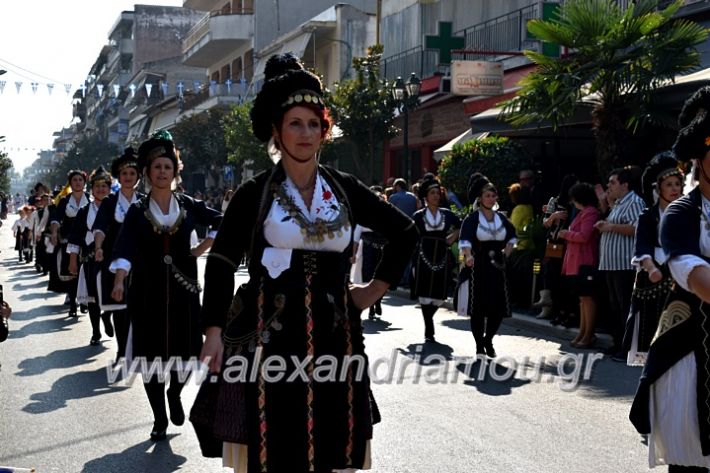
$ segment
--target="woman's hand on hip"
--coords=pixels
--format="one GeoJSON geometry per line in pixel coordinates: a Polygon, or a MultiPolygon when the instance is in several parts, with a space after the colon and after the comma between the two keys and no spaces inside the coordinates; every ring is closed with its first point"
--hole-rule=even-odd
{"type": "Polygon", "coordinates": [[[356,308],[363,310],[375,304],[385,293],[389,286],[388,284],[380,280],[373,280],[368,283],[363,285],[357,284],[351,284],[349,287],[352,301],[356,308]]]}

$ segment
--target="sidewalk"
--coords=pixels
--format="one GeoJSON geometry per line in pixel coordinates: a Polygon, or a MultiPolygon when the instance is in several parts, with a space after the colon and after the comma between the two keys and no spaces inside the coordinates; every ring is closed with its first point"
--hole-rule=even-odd
{"type": "MultiPolygon", "coordinates": [[[[534,315],[530,315],[519,311],[514,311],[511,318],[504,319],[504,324],[517,328],[531,330],[567,340],[571,340],[578,332],[578,328],[568,328],[561,325],[554,326],[550,324],[549,320],[545,320],[537,319],[534,315]]],[[[597,348],[604,349],[613,346],[613,340],[610,334],[604,333],[596,333],[597,339],[597,348]]],[[[390,292],[399,297],[409,300],[413,304],[418,304],[418,301],[410,299],[410,289],[398,288],[390,292]]],[[[451,311],[455,312],[452,299],[448,297],[443,307],[451,311]]]]}

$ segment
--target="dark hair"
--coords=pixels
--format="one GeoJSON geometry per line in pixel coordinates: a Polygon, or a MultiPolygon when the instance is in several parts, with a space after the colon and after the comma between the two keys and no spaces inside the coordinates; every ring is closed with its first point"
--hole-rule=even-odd
{"type": "Polygon", "coordinates": [[[683,162],[687,162],[693,159],[703,159],[710,148],[708,144],[708,138],[710,135],[710,118],[707,113],[710,109],[710,86],[706,86],[697,90],[684,104],[678,119],[680,130],[673,146],[673,150],[677,159],[683,162]]]}
{"type": "Polygon", "coordinates": [[[418,196],[421,201],[426,202],[426,198],[430,190],[436,188],[441,191],[441,186],[438,180],[433,178],[429,178],[421,182],[420,186],[418,190],[418,196]]]}
{"type": "Polygon", "coordinates": [[[578,177],[574,174],[568,174],[563,177],[560,187],[560,190],[557,198],[560,205],[566,206],[569,202],[569,191],[575,184],[579,182],[578,177]]]}
{"type": "Polygon", "coordinates": [[[294,106],[304,106],[314,111],[320,119],[322,132],[324,136],[328,133],[332,124],[323,99],[323,87],[319,78],[313,73],[306,71],[299,59],[291,53],[274,55],[269,58],[265,67],[265,81],[263,87],[254,100],[250,114],[253,132],[257,139],[263,142],[268,142],[272,135],[272,127],[280,128],[286,111],[294,106]]]}
{"type": "Polygon", "coordinates": [[[172,135],[167,130],[161,130],[156,132],[148,139],[141,144],[138,150],[138,158],[137,160],[139,169],[147,169],[150,165],[152,161],[160,157],[168,158],[172,161],[174,168],[174,173],[176,177],[180,174],[179,166],[180,160],[178,151],[175,147],[172,135]]]}
{"type": "Polygon", "coordinates": [[[139,169],[138,156],[134,148],[129,146],[124,151],[122,155],[112,161],[111,166],[111,173],[114,178],[118,179],[120,175],[121,170],[127,167],[131,167],[135,168],[140,178],[140,176],[142,169],[139,169]]]}
{"type": "Polygon", "coordinates": [[[85,172],[81,170],[74,169],[67,172],[67,182],[70,182],[72,178],[76,175],[78,175],[82,177],[85,183],[87,180],[87,176],[85,172]]]}
{"type": "Polygon", "coordinates": [[[641,179],[642,171],[638,166],[628,165],[623,167],[614,169],[609,173],[609,177],[616,175],[620,184],[628,183],[628,190],[639,193],[641,188],[641,179]]]}
{"type": "Polygon", "coordinates": [[[475,200],[479,198],[485,190],[490,190],[497,194],[497,190],[493,184],[488,178],[479,172],[476,172],[469,177],[469,181],[467,187],[469,202],[473,204],[475,200]]]}
{"type": "Polygon", "coordinates": [[[594,188],[590,183],[580,182],[571,187],[569,191],[569,196],[570,198],[584,207],[592,206],[597,208],[598,200],[594,188]]]}
{"type": "Polygon", "coordinates": [[[508,189],[508,193],[510,197],[511,201],[514,205],[529,205],[532,201],[532,197],[531,192],[529,187],[522,186],[520,183],[513,183],[508,189]]]}

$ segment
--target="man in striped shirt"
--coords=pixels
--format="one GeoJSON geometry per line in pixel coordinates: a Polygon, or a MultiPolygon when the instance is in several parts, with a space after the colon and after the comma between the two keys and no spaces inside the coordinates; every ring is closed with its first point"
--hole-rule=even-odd
{"type": "Polygon", "coordinates": [[[616,361],[624,361],[626,357],[621,348],[625,325],[629,313],[635,274],[635,269],[631,263],[634,252],[635,229],[639,216],[646,205],[644,201],[635,191],[638,187],[640,171],[635,165],[612,170],[608,180],[607,199],[614,204],[606,220],[599,221],[595,226],[601,234],[599,269],[605,277],[610,299],[610,327],[615,345],[606,352],[616,361]]]}

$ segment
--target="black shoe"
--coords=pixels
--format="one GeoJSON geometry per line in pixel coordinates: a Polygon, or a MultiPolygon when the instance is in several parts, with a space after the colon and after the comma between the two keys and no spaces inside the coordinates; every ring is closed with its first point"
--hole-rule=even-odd
{"type": "Polygon", "coordinates": [[[99,335],[93,335],[90,341],[90,345],[92,346],[96,346],[100,345],[101,336],[99,335]]]}
{"type": "Polygon", "coordinates": [[[102,315],[102,317],[103,322],[104,326],[104,330],[107,336],[107,337],[111,338],[114,337],[114,328],[111,322],[110,318],[110,314],[106,314],[102,315]]]}
{"type": "Polygon", "coordinates": [[[153,426],[153,429],[150,434],[150,439],[153,441],[161,441],[166,439],[167,421],[164,424],[163,422],[159,423],[156,421],[153,426]]]}
{"type": "Polygon", "coordinates": [[[476,348],[476,355],[485,355],[485,349],[482,347],[477,345],[476,348]]]}
{"type": "Polygon", "coordinates": [[[485,354],[490,358],[496,358],[497,355],[492,343],[490,340],[485,342],[484,348],[485,350],[485,354]]]}
{"type": "Polygon", "coordinates": [[[180,426],[184,424],[185,420],[185,415],[181,401],[179,396],[175,397],[168,394],[167,398],[170,412],[170,421],[176,426],[180,426]]]}
{"type": "Polygon", "coordinates": [[[74,318],[78,317],[77,310],[75,307],[74,308],[70,308],[68,315],[70,317],[74,318]]]}
{"type": "Polygon", "coordinates": [[[86,314],[88,311],[88,306],[84,304],[80,304],[80,310],[82,314],[86,314]]]}

